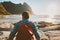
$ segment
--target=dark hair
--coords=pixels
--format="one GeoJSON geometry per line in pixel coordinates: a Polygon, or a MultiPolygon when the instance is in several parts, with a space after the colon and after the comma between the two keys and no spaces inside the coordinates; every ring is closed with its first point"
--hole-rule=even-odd
{"type": "Polygon", "coordinates": [[[22,15],[23,19],[29,19],[29,13],[27,12],[23,12],[22,15]]]}

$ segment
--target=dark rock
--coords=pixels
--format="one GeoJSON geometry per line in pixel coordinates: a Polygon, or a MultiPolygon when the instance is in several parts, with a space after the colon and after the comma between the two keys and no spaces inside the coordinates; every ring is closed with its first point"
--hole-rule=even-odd
{"type": "Polygon", "coordinates": [[[28,11],[32,13],[32,9],[31,8],[28,4],[24,2],[23,4],[19,3],[20,4],[15,4],[9,1],[7,2],[2,2],[3,5],[6,10],[11,14],[21,14],[26,11],[28,11]]]}

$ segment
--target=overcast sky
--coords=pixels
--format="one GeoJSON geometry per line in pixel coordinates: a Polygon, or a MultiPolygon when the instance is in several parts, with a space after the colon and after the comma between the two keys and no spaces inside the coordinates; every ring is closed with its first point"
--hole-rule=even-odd
{"type": "Polygon", "coordinates": [[[6,1],[10,1],[14,3],[22,3],[22,5],[25,1],[29,6],[30,4],[30,6],[32,9],[34,13],[34,14],[39,15],[56,15],[54,14],[59,15],[60,13],[60,0],[0,0],[0,2],[6,1]]]}

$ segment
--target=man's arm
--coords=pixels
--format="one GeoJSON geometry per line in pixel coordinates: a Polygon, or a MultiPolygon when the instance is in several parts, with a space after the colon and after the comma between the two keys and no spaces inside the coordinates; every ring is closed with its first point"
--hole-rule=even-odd
{"type": "Polygon", "coordinates": [[[34,31],[35,37],[38,39],[36,40],[40,40],[40,34],[39,34],[35,24],[33,23],[32,22],[32,27],[34,31]]]}
{"type": "Polygon", "coordinates": [[[14,38],[16,33],[17,33],[18,25],[18,23],[15,23],[14,27],[11,32],[9,36],[9,38],[13,38],[12,39],[14,38]]]}

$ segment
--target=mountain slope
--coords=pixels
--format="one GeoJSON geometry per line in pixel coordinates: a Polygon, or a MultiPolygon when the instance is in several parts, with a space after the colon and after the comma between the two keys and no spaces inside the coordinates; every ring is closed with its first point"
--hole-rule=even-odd
{"type": "Polygon", "coordinates": [[[15,4],[9,1],[10,2],[2,2],[3,5],[7,11],[11,14],[20,14],[25,11],[30,11],[32,14],[32,10],[30,6],[26,3],[20,4],[22,3],[18,4],[15,4]]]}
{"type": "Polygon", "coordinates": [[[1,15],[5,14],[3,15],[10,14],[7,10],[6,12],[6,10],[0,2],[0,15],[1,15]]]}

